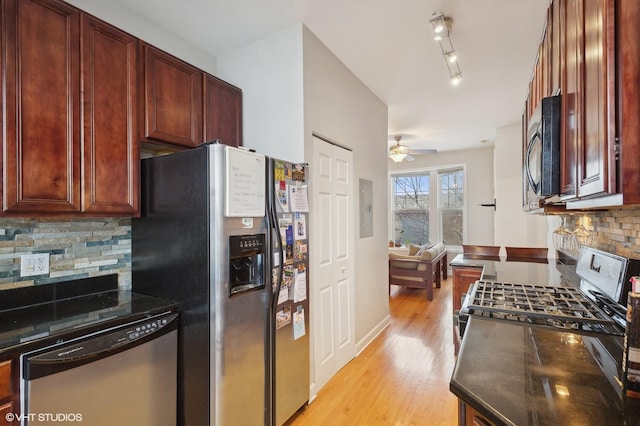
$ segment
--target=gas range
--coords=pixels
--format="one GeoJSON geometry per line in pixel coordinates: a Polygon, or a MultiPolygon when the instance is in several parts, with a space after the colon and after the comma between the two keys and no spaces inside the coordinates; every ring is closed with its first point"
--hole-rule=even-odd
{"type": "Polygon", "coordinates": [[[550,286],[527,283],[500,282],[488,280],[480,280],[473,284],[466,296],[458,316],[460,336],[463,336],[470,315],[556,328],[564,331],[571,330],[623,336],[626,322],[626,296],[630,287],[629,278],[640,272],[640,261],[622,257],[585,246],[581,248],[576,263],[576,274],[580,278],[579,287],[571,286],[550,286]]]}
{"type": "Polygon", "coordinates": [[[569,271],[576,276],[558,281],[558,286],[537,283],[517,282],[517,274],[501,280],[481,278],[472,285],[465,297],[458,315],[459,332],[462,339],[457,363],[452,377],[451,390],[459,397],[495,413],[496,424],[622,424],[625,418],[631,419],[627,424],[639,424],[640,407],[624,399],[622,380],[622,363],[626,317],[626,300],[629,289],[629,277],[640,273],[640,262],[583,246],[569,271]]]}

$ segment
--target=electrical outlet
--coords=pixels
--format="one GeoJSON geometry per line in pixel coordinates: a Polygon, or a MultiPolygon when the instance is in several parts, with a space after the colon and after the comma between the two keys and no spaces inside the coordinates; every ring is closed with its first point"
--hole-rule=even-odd
{"type": "Polygon", "coordinates": [[[21,277],[30,276],[49,274],[49,253],[34,253],[36,254],[21,255],[21,277]]]}

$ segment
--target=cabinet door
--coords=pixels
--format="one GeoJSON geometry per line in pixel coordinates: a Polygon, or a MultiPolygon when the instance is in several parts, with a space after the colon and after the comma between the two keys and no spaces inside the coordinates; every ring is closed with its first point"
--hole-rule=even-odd
{"type": "Polygon", "coordinates": [[[482,272],[482,268],[478,267],[466,267],[453,266],[453,278],[452,305],[454,313],[461,309],[461,296],[466,293],[471,285],[476,281],[480,279],[482,272]]]}
{"type": "Polygon", "coordinates": [[[542,61],[543,65],[542,92],[542,97],[553,96],[552,85],[552,10],[550,7],[547,12],[547,19],[542,42],[542,61]]]}
{"type": "Polygon", "coordinates": [[[562,0],[554,0],[550,9],[549,17],[550,23],[547,28],[551,32],[550,37],[550,87],[551,95],[557,94],[561,86],[561,34],[561,4],[562,0]]]}
{"type": "Polygon", "coordinates": [[[144,44],[145,79],[145,111],[144,138],[157,141],[188,147],[195,147],[203,142],[203,121],[202,116],[203,106],[202,93],[203,75],[202,71],[152,46],[144,44]]]}
{"type": "Polygon", "coordinates": [[[83,141],[83,211],[90,213],[131,214],[137,212],[138,200],[138,177],[139,149],[136,137],[137,133],[136,94],[137,86],[137,39],[105,23],[87,15],[82,16],[82,51],[81,62],[82,78],[83,124],[84,128],[83,141]]]}
{"type": "Polygon", "coordinates": [[[615,171],[615,108],[614,29],[613,0],[591,0],[582,3],[584,18],[584,61],[582,89],[583,93],[583,119],[584,131],[578,151],[578,188],[577,192],[579,197],[616,192],[615,171]]]}
{"type": "Polygon", "coordinates": [[[8,426],[19,423],[14,419],[13,421],[9,420],[12,418],[10,414],[14,414],[13,402],[9,399],[13,397],[13,391],[11,383],[12,377],[11,360],[8,360],[0,362],[0,401],[5,401],[0,403],[0,426],[8,426]]]}
{"type": "Polygon", "coordinates": [[[0,426],[8,426],[17,425],[18,422],[13,415],[14,413],[13,406],[12,402],[4,404],[0,404],[0,426]]]}
{"type": "Polygon", "coordinates": [[[640,79],[640,31],[640,2],[616,2],[616,29],[618,37],[618,41],[616,54],[618,70],[618,104],[617,119],[620,142],[622,146],[618,170],[620,179],[618,186],[624,197],[624,204],[640,204],[640,169],[637,164],[640,157],[640,120],[640,87],[638,83],[640,79]]]}
{"type": "Polygon", "coordinates": [[[229,84],[215,77],[205,74],[204,91],[204,129],[205,141],[219,139],[225,144],[233,146],[242,146],[242,93],[240,89],[229,84]]]}
{"type": "Polygon", "coordinates": [[[78,212],[80,208],[80,174],[79,39],[79,12],[65,3],[52,0],[5,0],[2,4],[2,76],[4,87],[2,102],[3,122],[5,126],[3,134],[3,213],[40,212],[78,212]]]}
{"type": "Polygon", "coordinates": [[[0,400],[6,399],[12,396],[13,393],[11,383],[12,375],[11,364],[11,360],[8,360],[0,362],[0,400]]]}
{"type": "Polygon", "coordinates": [[[582,81],[581,75],[582,53],[582,0],[565,0],[561,11],[564,31],[561,39],[564,63],[561,83],[562,87],[562,109],[563,113],[561,127],[563,134],[563,142],[561,146],[561,193],[564,198],[571,198],[577,195],[577,176],[578,144],[582,137],[582,93],[581,89],[582,81]]]}

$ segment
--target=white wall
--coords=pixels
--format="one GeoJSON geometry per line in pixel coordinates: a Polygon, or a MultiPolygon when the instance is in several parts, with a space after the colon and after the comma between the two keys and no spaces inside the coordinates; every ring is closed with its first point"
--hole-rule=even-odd
{"type": "MultiPolygon", "coordinates": [[[[435,154],[415,156],[415,160],[411,162],[404,161],[397,164],[388,158],[387,165],[390,173],[397,171],[419,169],[465,165],[465,184],[466,221],[464,244],[493,245],[494,241],[494,212],[492,208],[479,206],[482,204],[491,204],[494,199],[493,164],[493,147],[469,150],[447,151],[435,154]]],[[[392,238],[389,234],[388,239],[392,238]]]]}
{"type": "MultiPolygon", "coordinates": [[[[309,30],[299,24],[251,44],[217,57],[218,76],[243,89],[244,115],[243,119],[244,145],[271,156],[289,160],[312,162],[312,136],[314,132],[352,149],[354,154],[354,185],[362,178],[373,181],[373,237],[359,239],[356,233],[358,225],[352,230],[355,236],[355,329],[357,350],[363,349],[389,322],[386,233],[387,214],[386,167],[387,107],[348,70],[309,30]]],[[[356,185],[353,194],[358,194],[356,185]]]]}
{"type": "Polygon", "coordinates": [[[219,56],[217,59],[218,77],[241,88],[243,92],[243,145],[255,149],[261,153],[288,161],[305,162],[304,140],[305,136],[304,125],[303,76],[302,27],[299,23],[289,28],[264,38],[259,41],[219,56]]]}
{"type": "Polygon", "coordinates": [[[355,236],[355,319],[356,349],[360,352],[389,322],[388,300],[387,205],[387,175],[386,171],[387,127],[387,106],[378,98],[325,47],[310,30],[304,28],[305,153],[308,158],[312,151],[312,131],[353,150],[354,166],[354,195],[358,194],[358,182],[361,177],[373,181],[373,236],[361,239],[358,235],[358,217],[356,213],[355,236]]]}
{"type": "Polygon", "coordinates": [[[197,48],[183,39],[179,35],[172,33],[152,22],[143,16],[115,1],[95,0],[65,0],[66,2],[127,32],[134,36],[191,64],[215,76],[217,58],[197,48]]]}
{"type": "MultiPolygon", "coordinates": [[[[500,225],[495,227],[495,245],[508,246],[553,247],[548,242],[548,227],[552,226],[551,221],[548,226],[546,216],[525,213],[522,208],[522,144],[521,125],[519,123],[497,129],[495,145],[495,178],[497,209],[495,217],[496,223],[500,225]]],[[[551,257],[555,256],[555,251],[551,250],[551,257]]]]}

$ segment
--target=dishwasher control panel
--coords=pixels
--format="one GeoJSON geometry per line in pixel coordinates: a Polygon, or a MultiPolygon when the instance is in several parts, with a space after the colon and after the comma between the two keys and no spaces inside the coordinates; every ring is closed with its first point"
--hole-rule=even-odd
{"type": "Polygon", "coordinates": [[[72,340],[35,351],[22,355],[26,366],[23,373],[25,379],[32,379],[43,374],[52,367],[62,364],[69,364],[70,368],[80,363],[88,362],[105,357],[160,336],[177,329],[177,313],[166,313],[149,318],[104,330],[72,340]]]}

